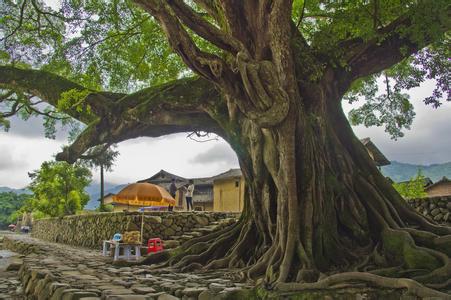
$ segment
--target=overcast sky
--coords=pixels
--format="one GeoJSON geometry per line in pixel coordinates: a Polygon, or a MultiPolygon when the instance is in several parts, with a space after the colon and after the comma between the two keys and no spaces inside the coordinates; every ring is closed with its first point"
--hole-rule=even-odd
{"type": "MultiPolygon", "coordinates": [[[[212,176],[238,166],[238,162],[235,154],[227,143],[221,140],[204,143],[196,142],[187,138],[187,134],[177,134],[154,139],[150,138],[140,138],[123,142],[117,146],[120,153],[115,165],[113,172],[106,174],[106,181],[114,183],[131,183],[151,176],[162,169],[183,177],[201,177],[212,176]]],[[[411,130],[406,132],[404,137],[394,141],[384,132],[383,128],[375,128],[355,127],[354,131],[359,138],[370,137],[385,155],[390,160],[416,164],[430,164],[447,162],[451,161],[451,102],[444,103],[438,110],[424,105],[421,100],[431,92],[431,86],[426,85],[421,88],[414,89],[410,93],[417,114],[411,130]]],[[[29,184],[28,172],[38,169],[41,163],[52,158],[61,148],[65,141],[65,134],[61,132],[56,140],[45,139],[43,127],[40,120],[34,118],[25,122],[17,119],[12,120],[10,132],[0,132],[0,186],[6,186],[14,188],[21,188],[29,184]]],[[[347,112],[351,107],[345,103],[344,108],[347,112]]],[[[93,180],[98,181],[98,175],[95,171],[93,180]]]]}

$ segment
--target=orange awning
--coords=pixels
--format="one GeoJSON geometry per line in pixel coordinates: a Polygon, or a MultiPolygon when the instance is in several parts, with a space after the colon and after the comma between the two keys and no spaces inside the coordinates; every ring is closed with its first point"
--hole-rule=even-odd
{"type": "Polygon", "coordinates": [[[118,193],[117,195],[113,196],[113,202],[118,203],[129,205],[140,206],[160,206],[171,205],[175,206],[176,200],[162,187],[154,184],[148,183],[135,183],[127,186],[118,193]]]}

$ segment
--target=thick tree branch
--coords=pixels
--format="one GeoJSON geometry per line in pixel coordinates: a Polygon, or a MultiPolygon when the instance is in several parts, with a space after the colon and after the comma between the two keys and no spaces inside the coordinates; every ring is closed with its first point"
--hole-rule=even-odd
{"type": "Polygon", "coordinates": [[[204,111],[204,107],[214,104],[221,103],[219,94],[213,85],[206,80],[199,78],[188,78],[179,80],[155,87],[151,87],[123,97],[110,106],[110,113],[91,123],[72,145],[64,150],[57,158],[68,161],[73,162],[90,148],[102,144],[111,144],[142,136],[155,137],[182,132],[199,131],[212,132],[223,136],[222,130],[214,119],[204,111]]]}
{"type": "MultiPolygon", "coordinates": [[[[245,1],[235,0],[218,0],[217,2],[220,6],[223,12],[224,16],[224,20],[226,23],[227,29],[231,35],[243,42],[245,42],[245,38],[251,39],[252,35],[249,26],[248,21],[245,17],[246,13],[245,5],[245,1]]],[[[249,46],[250,39],[246,45],[249,46]]]]}
{"type": "MultiPolygon", "coordinates": [[[[26,70],[17,68],[10,66],[0,66],[0,88],[11,89],[16,89],[30,94],[40,98],[56,108],[63,93],[72,90],[76,90],[81,91],[86,90],[83,86],[57,75],[45,71],[33,70],[26,70]]],[[[91,107],[93,112],[98,115],[103,113],[106,107],[109,103],[108,99],[101,93],[93,92],[87,96],[87,100],[91,107]]],[[[71,116],[85,123],[91,122],[92,118],[74,110],[67,113],[71,116]]],[[[110,93],[108,98],[112,98],[110,93]]]]}
{"type": "Polygon", "coordinates": [[[194,2],[202,8],[212,17],[216,20],[218,21],[220,18],[220,14],[217,7],[216,8],[214,1],[216,0],[194,0],[194,2]]]}
{"type": "Polygon", "coordinates": [[[172,0],[167,2],[172,8],[174,12],[181,21],[192,30],[197,34],[203,38],[209,41],[218,47],[232,53],[234,55],[241,51],[245,51],[244,45],[240,42],[216,27],[204,19],[191,8],[182,1],[180,0],[172,0]]]}
{"type": "MultiPolygon", "coordinates": [[[[350,68],[350,74],[351,80],[377,73],[392,66],[423,48],[434,41],[432,36],[429,32],[427,27],[432,25],[425,23],[415,24],[414,13],[413,8],[410,12],[398,18],[388,25],[378,30],[376,37],[367,41],[360,39],[354,39],[342,42],[340,46],[345,54],[345,59],[350,68]],[[409,31],[409,28],[416,28],[415,32],[409,31]]],[[[444,24],[439,27],[442,32],[449,30],[449,24],[444,24]]],[[[437,24],[441,24],[440,20],[436,17],[437,24]]],[[[422,7],[415,7],[416,11],[422,7]]]]}
{"type": "Polygon", "coordinates": [[[135,0],[135,2],[157,19],[165,33],[171,46],[179,55],[182,59],[193,71],[206,78],[216,83],[221,76],[225,64],[222,59],[215,55],[201,51],[193,41],[187,32],[171,10],[170,6],[165,1],[157,0],[148,1],[140,0],[135,0]]]}
{"type": "MultiPolygon", "coordinates": [[[[161,85],[144,89],[135,93],[127,95],[106,92],[92,93],[87,96],[86,100],[93,108],[94,117],[88,118],[76,112],[70,113],[71,116],[89,125],[75,142],[58,155],[57,159],[73,162],[91,147],[101,144],[110,144],[141,136],[156,137],[179,132],[204,131],[222,135],[222,131],[217,123],[203,108],[221,103],[220,96],[213,84],[202,78],[185,78],[161,85]]],[[[53,106],[57,106],[62,93],[74,89],[83,90],[83,87],[60,76],[43,71],[19,69],[7,66],[0,66],[0,88],[21,90],[36,96],[53,106]]]]}

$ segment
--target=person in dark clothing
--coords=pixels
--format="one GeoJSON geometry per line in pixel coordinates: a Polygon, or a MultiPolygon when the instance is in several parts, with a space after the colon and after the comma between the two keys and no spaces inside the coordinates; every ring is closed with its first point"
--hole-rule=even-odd
{"type": "MultiPolygon", "coordinates": [[[[176,195],[177,188],[175,184],[175,178],[172,178],[170,187],[169,188],[169,192],[171,196],[175,199],[176,195]]],[[[173,207],[172,205],[168,205],[168,211],[173,211],[173,207]]]]}

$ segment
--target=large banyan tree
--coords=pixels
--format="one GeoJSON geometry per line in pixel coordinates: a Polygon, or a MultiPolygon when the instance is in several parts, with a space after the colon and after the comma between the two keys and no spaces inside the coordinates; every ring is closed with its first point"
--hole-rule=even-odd
{"type": "Polygon", "coordinates": [[[35,0],[2,1],[0,86],[3,112],[1,120],[6,127],[10,115],[43,114],[50,125],[67,114],[87,125],[73,143],[58,154],[57,159],[73,162],[91,148],[142,136],[155,137],[179,132],[214,133],[225,139],[236,152],[246,183],[245,205],[240,221],[223,230],[190,241],[182,246],[182,254],[172,257],[170,263],[181,270],[220,268],[238,269],[244,278],[261,278],[267,287],[289,290],[330,287],[343,282],[362,281],[393,288],[407,288],[419,295],[445,295],[435,290],[449,290],[451,274],[451,228],[434,224],[412,210],[380,173],[348,124],[384,125],[393,136],[401,136],[401,128],[408,128],[415,113],[405,90],[417,86],[426,79],[435,79],[436,87],[425,103],[438,107],[443,99],[449,100],[449,1],[405,0],[325,1],[243,0],[146,0],[84,1],[68,0],[50,8],[35,0]],[[341,109],[341,101],[366,100],[362,107],[351,112],[348,120],[341,109]],[[42,100],[54,107],[42,109],[42,100]]]}

